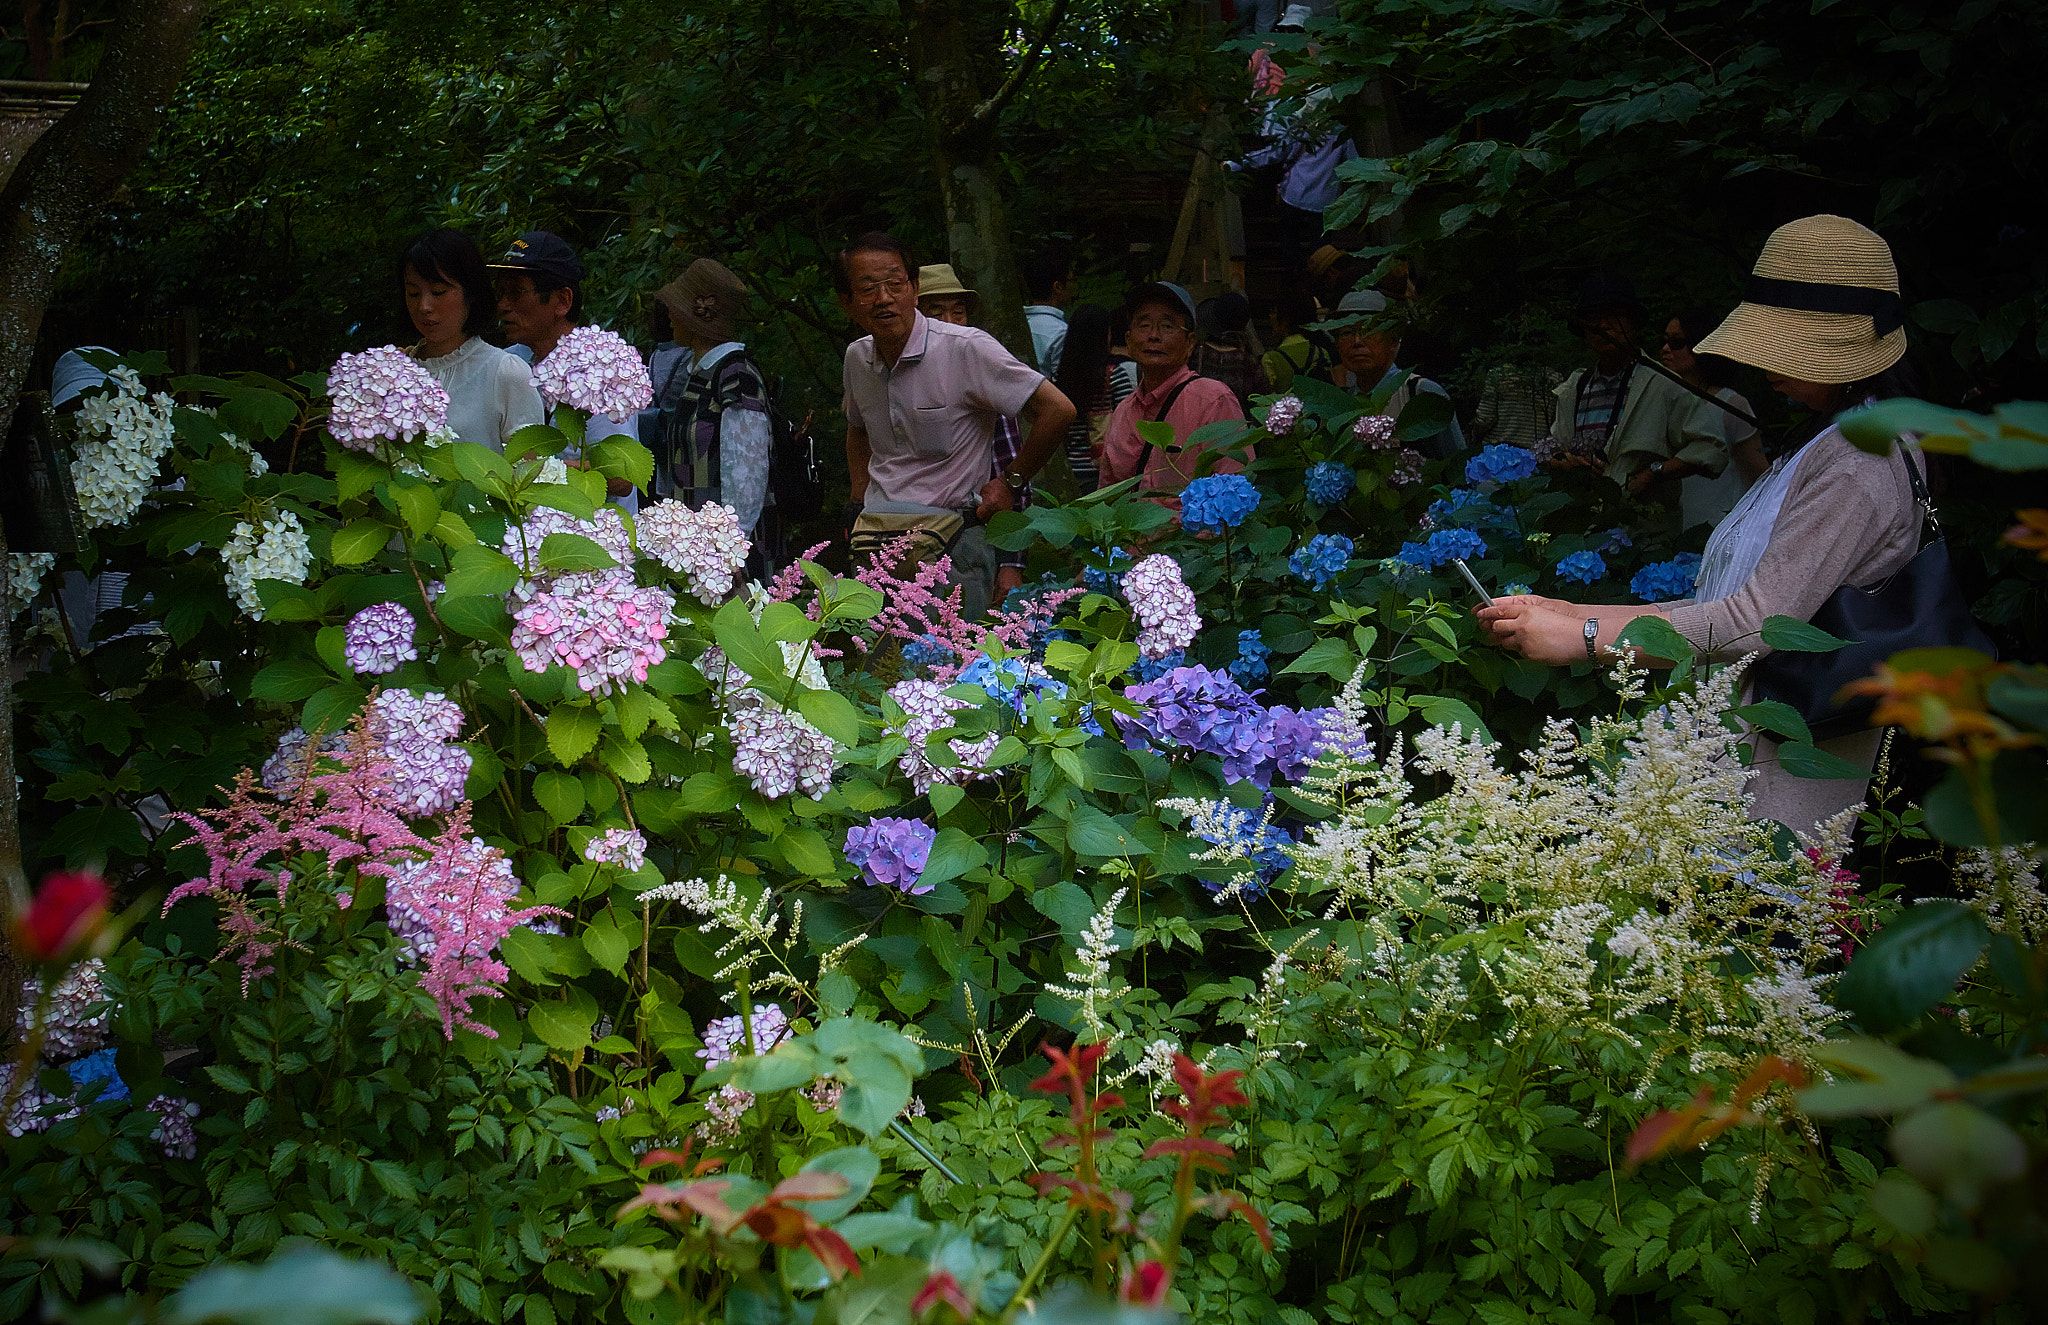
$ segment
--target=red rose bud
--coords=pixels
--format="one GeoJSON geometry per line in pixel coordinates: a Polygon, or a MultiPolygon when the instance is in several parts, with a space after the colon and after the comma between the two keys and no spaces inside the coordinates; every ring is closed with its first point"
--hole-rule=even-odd
{"type": "Polygon", "coordinates": [[[98,875],[80,872],[48,875],[27,908],[17,919],[12,936],[18,955],[37,964],[64,964],[77,960],[106,923],[112,892],[98,875]]]}

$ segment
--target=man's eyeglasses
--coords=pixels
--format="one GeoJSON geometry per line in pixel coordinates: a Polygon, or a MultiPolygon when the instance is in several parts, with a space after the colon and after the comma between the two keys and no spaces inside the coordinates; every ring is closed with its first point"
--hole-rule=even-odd
{"type": "Polygon", "coordinates": [[[910,288],[908,280],[900,278],[894,278],[883,281],[865,283],[855,287],[855,294],[862,299],[872,299],[879,293],[893,299],[899,297],[910,288]]]}
{"type": "Polygon", "coordinates": [[[1147,319],[1143,319],[1131,323],[1131,331],[1136,335],[1142,337],[1166,334],[1185,330],[1183,324],[1173,319],[1156,321],[1147,319]]]}

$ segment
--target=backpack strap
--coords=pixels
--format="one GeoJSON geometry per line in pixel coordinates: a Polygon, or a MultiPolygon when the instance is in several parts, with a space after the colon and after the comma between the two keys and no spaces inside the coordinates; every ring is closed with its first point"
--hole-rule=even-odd
{"type": "MultiPolygon", "coordinates": [[[[1201,380],[1199,373],[1183,380],[1167,393],[1154,415],[1147,421],[1160,422],[1164,420],[1181,393],[1196,380],[1201,380]]],[[[1133,477],[1142,477],[1154,449],[1153,443],[1148,441],[1143,444],[1133,477]]],[[[1168,449],[1176,453],[1182,449],[1178,444],[1168,449]]]]}

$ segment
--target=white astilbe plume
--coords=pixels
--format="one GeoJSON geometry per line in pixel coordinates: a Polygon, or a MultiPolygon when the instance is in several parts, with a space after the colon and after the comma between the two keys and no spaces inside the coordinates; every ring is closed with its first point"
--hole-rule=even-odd
{"type": "Polygon", "coordinates": [[[1121,1034],[1106,1025],[1102,1016],[1104,1009],[1112,1006],[1128,988],[1117,983],[1111,971],[1110,961],[1121,949],[1114,939],[1114,912],[1128,893],[1128,889],[1118,889],[1090,922],[1078,951],[1068,963],[1067,985],[1048,984],[1045,992],[1079,1003],[1083,1022],[1089,1030],[1089,1043],[1114,1042],[1121,1034]]]}
{"type": "Polygon", "coordinates": [[[1978,848],[1965,852],[1956,870],[1968,894],[1967,900],[1980,912],[1992,932],[2008,934],[2023,944],[2036,945],[2048,938],[2048,896],[2044,896],[2041,881],[2042,850],[2034,844],[1992,849],[1978,848]]]}
{"type": "MultiPolygon", "coordinates": [[[[1644,714],[1596,719],[1583,730],[1554,721],[1514,768],[1480,737],[1438,729],[1418,736],[1410,768],[1397,740],[1380,759],[1325,760],[1303,781],[1301,794],[1332,811],[1293,849],[1296,887],[1328,898],[1326,917],[1352,919],[1379,948],[1373,960],[1418,1000],[1424,971],[1434,991],[1426,1018],[1497,1015],[1516,1033],[1544,1028],[1575,1038],[1617,1037],[1648,1046],[1652,1064],[1676,1055],[1698,1070],[1732,1067],[1764,1051],[1802,1058],[1835,1015],[1822,996],[1819,971],[1839,946],[1844,901],[1839,867],[1854,813],[1821,824],[1790,859],[1780,859],[1766,828],[1749,819],[1743,791],[1749,775],[1732,754],[1733,735],[1719,722],[1739,683],[1740,666],[1722,669],[1644,714]],[[1410,777],[1417,774],[1443,782],[1442,794],[1418,803],[1410,777]],[[1731,968],[1774,973],[1743,985],[1731,968]]],[[[1619,659],[1616,676],[1625,694],[1642,689],[1642,669],[1619,659]]],[[[1340,698],[1340,714],[1364,721],[1354,692],[1340,698]]]]}
{"type": "Polygon", "coordinates": [[[731,935],[713,954],[726,965],[711,978],[721,982],[765,959],[781,925],[781,917],[774,907],[772,892],[765,890],[751,907],[734,882],[722,874],[709,884],[700,877],[661,885],[638,894],[642,903],[675,902],[705,919],[697,928],[701,934],[723,929],[731,935]]]}

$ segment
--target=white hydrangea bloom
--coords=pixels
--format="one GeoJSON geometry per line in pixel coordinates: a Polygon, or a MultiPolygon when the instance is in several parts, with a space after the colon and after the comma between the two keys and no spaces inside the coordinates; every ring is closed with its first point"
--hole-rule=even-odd
{"type": "Polygon", "coordinates": [[[303,585],[313,560],[303,526],[294,512],[281,509],[258,524],[238,523],[227,545],[222,550],[228,589],[242,610],[254,619],[263,620],[263,605],[255,587],[261,579],[274,579],[303,585]]]}
{"type": "Polygon", "coordinates": [[[172,399],[165,394],[148,395],[134,369],[120,365],[108,376],[106,393],[86,395],[79,411],[72,475],[82,513],[90,529],[124,525],[133,517],[157,479],[162,458],[173,444],[172,399]]]}
{"type": "Polygon", "coordinates": [[[10,619],[27,609],[40,590],[43,578],[56,564],[56,554],[45,552],[27,553],[11,552],[9,558],[4,593],[7,613],[10,619]]]}

